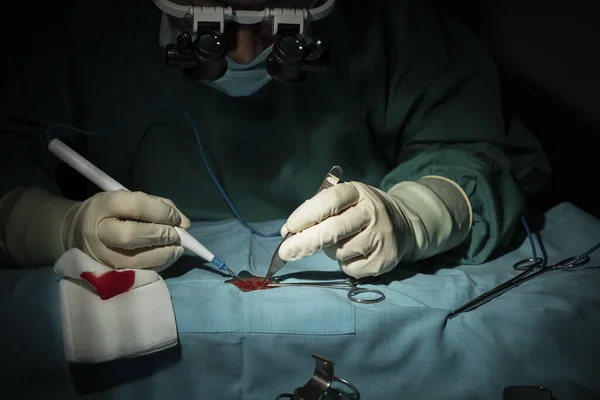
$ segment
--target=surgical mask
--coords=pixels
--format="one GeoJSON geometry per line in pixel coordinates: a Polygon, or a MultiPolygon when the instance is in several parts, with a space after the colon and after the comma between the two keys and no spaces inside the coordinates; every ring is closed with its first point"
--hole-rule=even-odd
{"type": "Polygon", "coordinates": [[[216,89],[232,97],[245,97],[250,96],[257,92],[270,82],[272,78],[266,69],[266,61],[272,50],[272,46],[266,49],[256,58],[250,64],[239,64],[233,61],[228,57],[226,58],[228,67],[227,71],[223,77],[213,82],[212,81],[205,84],[216,89]]]}

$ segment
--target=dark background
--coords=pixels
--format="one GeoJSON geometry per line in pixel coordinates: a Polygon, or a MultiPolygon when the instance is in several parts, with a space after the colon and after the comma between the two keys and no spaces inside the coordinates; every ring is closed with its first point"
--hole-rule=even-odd
{"type": "MultiPolygon", "coordinates": [[[[568,201],[600,218],[600,204],[591,193],[595,188],[597,178],[600,138],[600,19],[596,13],[597,1],[589,0],[435,0],[440,8],[465,25],[487,42],[500,70],[505,107],[514,112],[542,143],[553,164],[553,178],[546,191],[530,201],[531,212],[541,213],[561,202],[568,201]]],[[[5,41],[25,26],[21,23],[13,29],[11,22],[23,20],[14,17],[1,27],[6,30],[5,41]]],[[[23,1],[14,4],[13,15],[26,15],[30,3],[23,1]]],[[[76,172],[71,171],[66,181],[75,181],[76,172]]],[[[5,49],[10,55],[10,38],[5,49]]]]}
{"type": "Polygon", "coordinates": [[[553,167],[553,179],[545,192],[531,200],[531,206],[535,211],[542,212],[563,201],[568,201],[600,218],[600,203],[592,193],[597,182],[600,142],[600,18],[596,10],[598,5],[595,0],[437,0],[442,9],[464,24],[488,43],[500,70],[505,103],[541,141],[551,160],[553,167]]]}

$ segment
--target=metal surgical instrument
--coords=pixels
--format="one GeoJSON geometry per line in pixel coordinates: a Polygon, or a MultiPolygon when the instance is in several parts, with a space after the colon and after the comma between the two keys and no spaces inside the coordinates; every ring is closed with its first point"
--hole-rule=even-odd
{"type": "Polygon", "coordinates": [[[546,261],[543,257],[538,257],[532,235],[526,222],[522,219],[532,247],[532,257],[515,263],[512,269],[524,272],[486,292],[451,312],[447,318],[448,320],[453,318],[462,313],[470,311],[490,301],[512,289],[522,284],[547,272],[559,270],[566,271],[576,271],[584,269],[585,265],[590,262],[590,254],[600,248],[600,243],[583,253],[577,256],[568,258],[550,266],[546,266],[546,261]]]}
{"type": "Polygon", "coordinates": [[[295,400],[360,400],[360,393],[356,387],[348,381],[334,375],[334,366],[333,362],[313,352],[312,356],[315,361],[315,367],[314,374],[304,386],[295,389],[293,393],[284,393],[276,397],[276,400],[288,399],[295,400]],[[338,386],[344,387],[344,390],[334,388],[338,386]]]}
{"type": "MultiPolygon", "coordinates": [[[[267,273],[264,279],[265,284],[279,271],[284,267],[287,262],[283,260],[279,257],[279,250],[282,244],[288,239],[294,235],[294,233],[288,232],[281,242],[277,247],[274,253],[267,273]]],[[[334,166],[329,172],[326,176],[322,183],[317,192],[318,193],[325,189],[332,187],[338,183],[342,182],[341,177],[344,171],[338,166],[334,166]]]]}
{"type": "Polygon", "coordinates": [[[348,278],[343,280],[333,281],[304,281],[284,283],[276,281],[272,283],[267,284],[267,287],[275,288],[276,287],[311,287],[348,290],[347,296],[349,300],[356,303],[369,304],[379,303],[385,299],[385,294],[377,289],[358,288],[358,284],[373,282],[373,279],[362,279],[356,280],[348,278]],[[357,297],[362,294],[367,294],[374,295],[374,298],[366,298],[368,299],[357,297]]]}

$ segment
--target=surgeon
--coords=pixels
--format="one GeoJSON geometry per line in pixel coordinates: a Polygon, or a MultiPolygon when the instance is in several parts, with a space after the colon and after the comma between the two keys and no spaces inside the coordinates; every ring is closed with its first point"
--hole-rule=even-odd
{"type": "Polygon", "coordinates": [[[356,277],[383,275],[399,265],[436,256],[456,263],[481,263],[510,240],[520,215],[525,212],[526,196],[539,190],[549,178],[549,165],[538,143],[518,121],[503,113],[497,71],[483,43],[458,24],[438,13],[428,0],[253,0],[101,0],[89,1],[63,0],[28,6],[21,31],[10,39],[12,60],[3,76],[0,146],[0,238],[6,263],[22,267],[50,266],[67,249],[77,247],[95,259],[113,268],[168,268],[184,253],[174,227],[188,228],[191,220],[215,221],[234,218],[231,206],[249,223],[286,218],[281,234],[298,233],[281,247],[280,257],[293,262],[323,249],[349,275],[356,277]],[[65,128],[55,129],[55,134],[133,192],[101,192],[89,185],[79,198],[65,198],[55,174],[60,161],[48,153],[45,133],[52,122],[104,134],[84,135],[65,128]],[[333,164],[343,167],[345,182],[314,195],[319,184],[333,164]],[[220,186],[216,185],[203,161],[205,157],[220,186]],[[195,131],[186,115],[197,125],[195,131]]]}

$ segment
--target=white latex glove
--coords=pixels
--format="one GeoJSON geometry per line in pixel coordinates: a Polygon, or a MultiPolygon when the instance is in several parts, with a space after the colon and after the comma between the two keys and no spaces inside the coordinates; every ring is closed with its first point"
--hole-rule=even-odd
{"type": "Polygon", "coordinates": [[[292,213],[281,231],[283,237],[289,232],[296,233],[280,247],[279,255],[283,260],[292,261],[311,255],[322,249],[330,257],[337,260],[345,273],[356,278],[380,275],[390,271],[401,261],[415,261],[447,251],[460,244],[468,235],[472,222],[472,210],[467,195],[456,183],[441,177],[426,177],[416,181],[401,182],[390,189],[388,193],[359,182],[341,183],[325,190],[308,200],[292,213]]]}
{"type": "Polygon", "coordinates": [[[101,192],[72,208],[67,217],[64,230],[65,247],[69,249],[75,247],[82,250],[96,260],[108,266],[119,268],[153,268],[163,269],[173,264],[184,253],[184,248],[175,242],[180,239],[174,227],[178,226],[187,229],[191,223],[175,206],[170,200],[137,192],[121,191],[101,192]]]}
{"type": "Polygon", "coordinates": [[[4,250],[22,266],[36,266],[53,264],[67,249],[78,248],[102,264],[116,268],[151,268],[158,271],[162,270],[173,264],[184,252],[183,247],[176,243],[179,237],[174,227],[178,226],[187,229],[191,223],[175,206],[170,200],[153,196],[140,192],[117,191],[99,193],[83,202],[73,202],[38,189],[29,189],[20,195],[12,209],[5,225],[4,250]]]}

